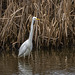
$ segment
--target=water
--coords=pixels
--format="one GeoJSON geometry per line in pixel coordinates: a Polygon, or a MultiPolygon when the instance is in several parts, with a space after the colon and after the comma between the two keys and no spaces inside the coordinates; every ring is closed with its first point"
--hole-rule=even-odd
{"type": "Polygon", "coordinates": [[[51,50],[44,49],[46,50],[41,49],[43,50],[34,50],[32,51],[32,55],[30,59],[28,61],[27,57],[26,59],[20,58],[22,59],[18,59],[16,55],[14,54],[8,54],[4,53],[0,54],[0,75],[75,75],[75,49],[70,49],[54,50],[53,49],[51,50]]]}

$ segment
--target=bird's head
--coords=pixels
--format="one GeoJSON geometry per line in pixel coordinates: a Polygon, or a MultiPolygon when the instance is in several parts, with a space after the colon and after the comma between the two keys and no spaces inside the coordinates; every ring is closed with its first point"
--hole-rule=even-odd
{"type": "Polygon", "coordinates": [[[31,18],[34,20],[41,20],[36,17],[31,18]]]}

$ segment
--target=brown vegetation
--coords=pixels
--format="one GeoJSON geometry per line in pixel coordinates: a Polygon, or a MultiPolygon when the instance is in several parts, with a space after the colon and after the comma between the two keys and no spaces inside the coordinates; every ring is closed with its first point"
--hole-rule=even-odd
{"type": "Polygon", "coordinates": [[[74,45],[75,43],[75,0],[0,0],[0,46],[2,47],[9,48],[10,46],[15,47],[15,46],[17,43],[19,48],[21,42],[22,44],[28,37],[28,36],[30,29],[32,16],[36,16],[41,19],[40,20],[39,22],[35,22],[34,29],[34,38],[33,40],[36,46],[36,47],[45,46],[52,46],[59,47],[61,45],[67,45],[65,46],[72,44],[74,45]]]}

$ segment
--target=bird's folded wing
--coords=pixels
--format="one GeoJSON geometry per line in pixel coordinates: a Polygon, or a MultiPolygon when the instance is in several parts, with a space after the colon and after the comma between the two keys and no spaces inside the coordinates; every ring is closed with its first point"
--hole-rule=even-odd
{"type": "Polygon", "coordinates": [[[19,47],[19,52],[18,57],[22,56],[25,52],[27,48],[27,46],[25,45],[21,45],[20,49],[19,47]]]}

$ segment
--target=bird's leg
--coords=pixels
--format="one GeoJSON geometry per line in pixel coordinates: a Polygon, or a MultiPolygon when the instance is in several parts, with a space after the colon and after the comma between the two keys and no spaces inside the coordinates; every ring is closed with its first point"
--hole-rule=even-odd
{"type": "Polygon", "coordinates": [[[25,52],[24,54],[24,60],[25,58],[25,52]]]}
{"type": "Polygon", "coordinates": [[[31,58],[33,61],[32,51],[31,53],[31,58]]]}
{"type": "Polygon", "coordinates": [[[33,60],[32,52],[30,52],[28,57],[28,61],[30,58],[33,60]]]}
{"type": "Polygon", "coordinates": [[[30,55],[30,54],[29,52],[28,59],[29,61],[30,55]]]}

